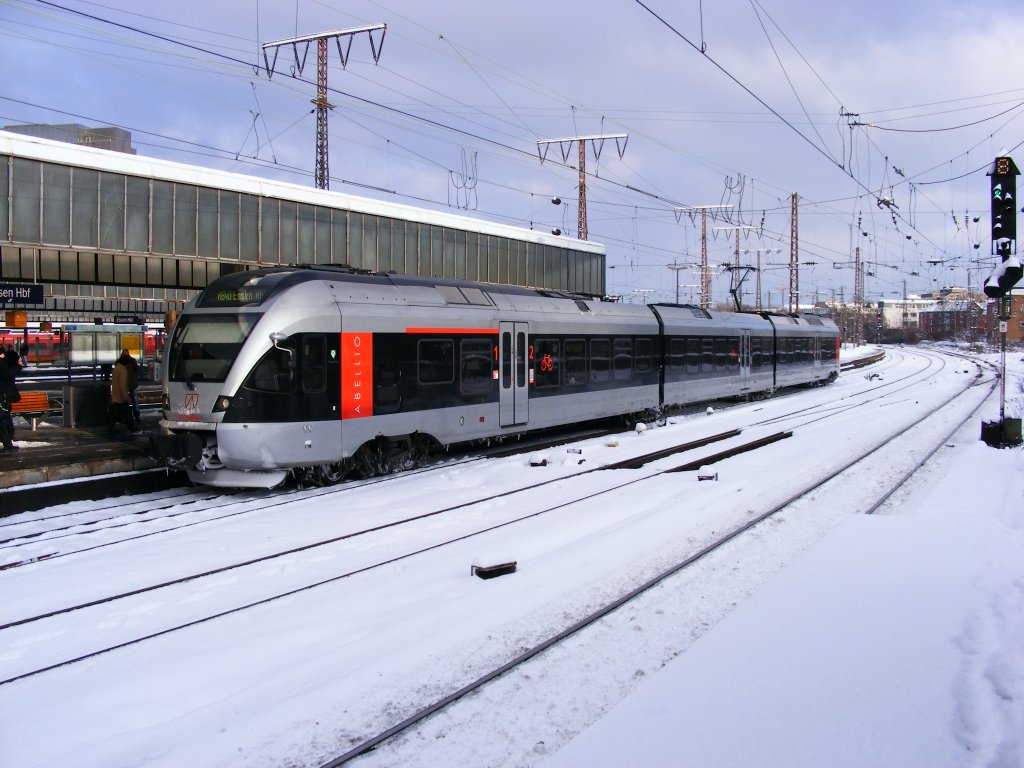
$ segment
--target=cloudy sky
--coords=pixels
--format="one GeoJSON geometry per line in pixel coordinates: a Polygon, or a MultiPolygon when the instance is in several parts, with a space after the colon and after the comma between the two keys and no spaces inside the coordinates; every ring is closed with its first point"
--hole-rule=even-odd
{"type": "MultiPolygon", "coordinates": [[[[695,299],[696,272],[666,268],[700,260],[700,220],[683,207],[732,205],[709,210],[708,260],[732,263],[738,225],[742,265],[761,261],[763,301],[781,304],[788,286],[792,194],[799,198],[800,301],[854,295],[853,248],[861,247],[867,299],[894,298],[954,285],[978,287],[992,267],[987,169],[997,153],[1018,154],[1024,139],[1024,17],[1015,3],[933,0],[838,2],[830,0],[578,0],[468,3],[449,0],[261,0],[175,1],[0,0],[0,125],[43,123],[110,124],[129,129],[139,154],[314,185],[316,45],[299,73],[292,48],[282,48],[269,78],[260,43],[381,23],[388,25],[376,64],[368,33],[354,35],[345,68],[333,43],[329,49],[329,160],[331,189],[435,208],[463,209],[470,216],[577,236],[577,146],[552,144],[542,164],[537,141],[567,137],[627,134],[628,141],[586,142],[588,237],[607,246],[609,291],[633,301],[675,299],[695,299]]],[[[726,299],[728,274],[714,278],[713,300],[726,299]]]]}

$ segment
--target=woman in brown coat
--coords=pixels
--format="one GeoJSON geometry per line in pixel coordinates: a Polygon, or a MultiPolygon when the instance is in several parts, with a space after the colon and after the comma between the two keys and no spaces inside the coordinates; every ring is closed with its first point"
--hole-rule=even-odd
{"type": "Polygon", "coordinates": [[[133,360],[127,350],[123,350],[114,367],[111,378],[111,402],[108,425],[111,434],[116,433],[118,423],[123,421],[130,430],[132,429],[132,421],[130,411],[129,366],[133,360]]]}

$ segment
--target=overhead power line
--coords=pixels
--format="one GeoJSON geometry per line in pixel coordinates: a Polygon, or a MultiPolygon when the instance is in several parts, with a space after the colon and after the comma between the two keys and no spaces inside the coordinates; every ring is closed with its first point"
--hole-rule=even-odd
{"type": "Polygon", "coordinates": [[[851,122],[850,126],[862,126],[892,132],[915,133],[923,133],[942,132],[960,129],[977,125],[1000,117],[1024,106],[1024,100],[1017,103],[1013,106],[993,115],[974,121],[958,125],[939,128],[916,129],[887,127],[877,123],[861,122],[851,122]]]}
{"type": "MultiPolygon", "coordinates": [[[[532,152],[435,120],[330,86],[327,91],[364,104],[436,128],[472,139],[524,156],[532,156],[532,152]]],[[[259,69],[258,65],[236,57],[133,26],[65,6],[50,0],[35,0],[37,3],[98,22],[177,45],[251,69],[259,69]]],[[[644,191],[623,183],[603,178],[605,184],[644,194],[653,199],[663,200],[669,205],[681,205],[679,201],[671,200],[662,196],[644,191]]],[[[293,79],[310,84],[316,83],[296,75],[293,79]]]]}

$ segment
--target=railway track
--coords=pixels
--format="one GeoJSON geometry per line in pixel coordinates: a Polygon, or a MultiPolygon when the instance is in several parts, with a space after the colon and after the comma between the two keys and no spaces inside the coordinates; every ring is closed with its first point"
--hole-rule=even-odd
{"type": "MultiPolygon", "coordinates": [[[[919,424],[911,424],[877,442],[848,462],[829,477],[808,482],[804,488],[745,522],[723,533],[714,540],[625,593],[591,611],[581,618],[448,694],[414,712],[385,730],[364,740],[334,757],[321,763],[321,768],[338,768],[377,749],[391,740],[421,725],[439,713],[457,704],[471,694],[477,694],[514,671],[519,671],[542,655],[580,633],[593,628],[614,613],[731,544],[744,534],[763,525],[834,481],[841,482],[843,474],[880,452],[891,447],[894,441],[918,428],[919,424]]],[[[937,441],[927,453],[886,487],[869,505],[859,510],[861,514],[874,514],[918,472],[970,419],[975,418],[986,398],[982,398],[974,407],[937,441]]],[[[931,410],[924,418],[929,418],[942,412],[972,388],[968,386],[931,410]]],[[[994,391],[996,382],[992,380],[986,397],[994,391]]]]}
{"type": "MultiPolygon", "coordinates": [[[[488,507],[499,499],[518,494],[527,494],[554,483],[577,482],[582,476],[610,469],[653,467],[649,473],[611,484],[594,492],[581,491],[572,494],[573,503],[548,505],[495,523],[491,518],[486,526],[459,530],[458,535],[445,537],[428,546],[379,558],[377,562],[263,597],[257,600],[211,613],[125,641],[109,645],[0,680],[0,685],[6,684],[185,629],[379,568],[473,537],[478,536],[608,494],[612,494],[662,474],[693,470],[773,443],[790,436],[791,432],[778,433],[734,444],[727,450],[703,455],[680,465],[654,467],[658,462],[681,453],[695,451],[713,443],[738,437],[739,430],[731,431],[639,455],[628,460],[593,466],[570,475],[564,475],[432,510],[415,515],[388,520],[368,528],[351,531],[198,572],[191,572],[179,577],[92,599],[0,624],[0,632],[96,607],[103,606],[258,565],[371,535],[387,529],[417,524],[434,517],[476,507],[488,507]]],[[[247,499],[240,502],[226,502],[213,507],[242,507],[222,516],[226,517],[246,513],[254,503],[265,511],[269,501],[247,499]]],[[[293,494],[275,496],[272,504],[280,506],[291,503],[293,494]]],[[[313,496],[342,493],[346,488],[321,490],[313,496]]],[[[154,535],[150,531],[135,538],[154,535]]],[[[96,544],[91,549],[111,545],[96,544]]]]}
{"type": "MultiPolygon", "coordinates": [[[[61,549],[46,548],[45,544],[81,537],[92,537],[95,532],[131,528],[143,523],[152,524],[190,515],[189,505],[207,500],[239,495],[229,491],[211,492],[199,489],[175,488],[159,493],[141,495],[138,503],[118,501],[108,505],[90,505],[88,510],[37,514],[28,513],[17,515],[14,520],[0,524],[0,570],[115,545],[222,519],[269,506],[279,506],[282,499],[290,499],[302,494],[311,496],[334,495],[365,486],[452,468],[483,459],[506,458],[545,450],[588,438],[599,438],[629,432],[620,428],[597,427],[587,429],[562,431],[551,437],[517,437],[511,444],[499,443],[492,447],[456,454],[454,458],[394,475],[382,476],[325,488],[286,487],[266,493],[242,494],[245,499],[210,505],[207,509],[222,508],[224,513],[140,533],[131,533],[123,538],[102,542],[91,541],[82,547],[64,545],[61,549]],[[22,558],[12,554],[27,547],[32,550],[22,558]],[[58,519],[66,522],[51,526],[40,526],[45,522],[58,519]],[[270,500],[264,504],[247,502],[254,497],[270,500]]],[[[700,446],[700,440],[667,449],[666,454],[700,446]]],[[[109,441],[110,450],[115,452],[123,448],[118,441],[109,441]]],[[[635,459],[623,461],[624,466],[651,460],[635,459]]],[[[698,412],[699,408],[691,407],[680,412],[698,412]]],[[[36,455],[45,455],[46,448],[36,450],[36,455]]],[[[712,441],[726,438],[714,435],[712,441]]]]}
{"type": "Polygon", "coordinates": [[[8,522],[0,523],[0,570],[120,544],[205,523],[212,523],[241,514],[277,507],[299,498],[331,497],[399,478],[408,478],[431,472],[444,471],[483,459],[508,457],[545,449],[576,440],[613,434],[620,430],[588,429],[563,433],[559,437],[537,440],[519,440],[511,447],[503,445],[393,475],[347,482],[343,485],[325,488],[290,487],[266,492],[250,492],[193,488],[173,488],[163,493],[143,494],[136,500],[125,502],[121,499],[109,504],[90,504],[88,509],[53,513],[23,514],[8,522]],[[140,533],[130,532],[123,538],[100,542],[90,541],[81,547],[65,544],[59,550],[48,547],[55,542],[95,536],[97,532],[139,527],[144,523],[151,528],[140,533]],[[185,521],[177,525],[162,525],[169,521],[196,514],[190,507],[212,501],[202,511],[220,510],[220,514],[204,515],[202,519],[185,521]],[[31,548],[30,554],[20,558],[14,553],[31,548]],[[152,524],[161,524],[159,530],[152,530],[152,524]]]}
{"type": "MultiPolygon", "coordinates": [[[[552,451],[557,460],[543,468],[523,468],[524,475],[542,476],[534,489],[516,495],[478,494],[479,504],[461,506],[461,521],[468,537],[443,536],[440,530],[430,546],[409,547],[403,552],[391,549],[390,558],[372,533],[365,533],[352,539],[353,543],[364,542],[357,547],[341,550],[328,557],[324,547],[308,549],[302,558],[286,555],[249,566],[251,570],[237,569],[180,583],[178,591],[172,586],[89,607],[79,607],[82,601],[77,601],[75,610],[0,631],[6,645],[16,653],[27,644],[40,645],[34,638],[50,638],[43,645],[54,645],[54,651],[49,664],[41,663],[34,668],[27,665],[16,671],[8,658],[0,674],[7,682],[0,690],[17,680],[18,685],[32,685],[35,680],[53,678],[54,682],[43,685],[57,685],[67,673],[76,677],[93,673],[97,669],[117,667],[142,653],[150,654],[155,651],[129,651],[155,645],[161,648],[196,648],[202,645],[204,637],[229,636],[241,626],[254,627],[262,624],[273,614],[277,623],[289,625],[288,612],[295,602],[315,603],[343,611],[347,601],[341,595],[351,595],[362,591],[373,574],[401,572],[411,578],[423,560],[459,560],[467,550],[461,545],[480,539],[494,540],[503,538],[507,532],[526,527],[526,538],[543,542],[552,526],[542,527],[540,521],[546,517],[558,521],[558,527],[573,529],[584,524],[588,526],[596,511],[614,508],[623,495],[646,496],[660,494],[669,482],[677,496],[681,493],[677,474],[669,470],[679,467],[682,459],[692,458],[696,463],[705,464],[718,453],[723,441],[718,444],[692,449],[693,456],[668,455],[661,444],[647,446],[648,461],[642,462],[639,471],[597,471],[597,465],[611,464],[611,461],[598,461],[597,448],[585,447],[582,454],[563,454],[554,447],[543,449],[552,451]],[[291,589],[280,588],[243,604],[232,591],[235,584],[252,583],[253,572],[266,571],[270,579],[291,585],[291,589]],[[579,455],[587,460],[583,467],[591,472],[577,480],[567,475],[557,477],[565,468],[561,464],[575,463],[579,455]],[[169,609],[164,623],[158,626],[147,623],[154,611],[153,605],[161,611],[169,609]],[[556,493],[573,498],[574,503],[556,504],[549,497],[543,505],[543,499],[556,493]],[[303,585],[286,579],[300,570],[308,577],[303,585]],[[505,514],[506,508],[516,504],[522,508],[518,518],[505,514]],[[489,516],[494,526],[489,532],[478,524],[484,516],[489,516]],[[186,604],[196,604],[203,610],[186,615],[186,604]],[[372,543],[364,559],[357,562],[353,557],[372,543]],[[71,646],[71,638],[85,640],[92,645],[71,646]],[[101,626],[119,628],[104,635],[96,631],[101,626]],[[206,595],[218,595],[223,599],[216,603],[206,601],[206,595]],[[350,581],[352,585],[339,592],[336,586],[350,581]],[[203,595],[203,601],[193,601],[192,595],[203,595]],[[531,496],[531,501],[517,501],[524,496],[531,496]],[[566,484],[574,482],[580,485],[566,488],[566,484]],[[592,491],[591,495],[581,491],[581,487],[592,491]],[[319,579],[310,578],[313,573],[321,575],[319,579]],[[135,631],[134,637],[124,629],[135,631]],[[496,516],[497,511],[503,513],[500,519],[496,516]]],[[[775,434],[782,426],[786,432],[792,428],[799,432],[820,427],[819,419],[830,413],[841,420],[857,410],[831,408],[825,403],[814,403],[816,391],[811,391],[805,399],[807,407],[790,409],[787,415],[793,422],[755,423],[761,407],[759,403],[737,410],[748,414],[741,434],[731,436],[731,444],[743,446],[766,435],[775,434]]],[[[391,729],[419,710],[448,697],[473,680],[453,678],[442,694],[429,701],[425,694],[442,686],[443,680],[415,692],[413,684],[408,691],[394,690],[392,701],[402,701],[401,707],[390,705],[380,710],[388,712],[388,728],[377,731],[367,728],[344,728],[346,747],[364,742],[391,729]]],[[[500,649],[483,647],[477,649],[485,652],[465,666],[471,678],[481,677],[505,665],[524,649],[531,648],[581,620],[584,616],[573,614],[552,633],[534,639],[531,632],[515,637],[508,647],[516,653],[501,653],[500,649]],[[495,665],[486,669],[481,663],[502,656],[495,665]]],[[[435,499],[447,491],[445,472],[467,471],[470,477],[481,476],[479,484],[465,490],[476,492],[489,484],[484,474],[488,462],[475,462],[471,465],[443,468],[418,476],[420,481],[429,481],[418,493],[418,502],[435,499]]],[[[694,479],[692,489],[684,491],[686,498],[696,500],[712,488],[725,490],[736,471],[732,462],[722,458],[724,475],[720,483],[697,484],[694,479]]],[[[721,530],[739,522],[748,523],[754,512],[744,507],[746,500],[738,506],[734,503],[720,508],[721,524],[715,527],[721,530]]],[[[410,531],[417,525],[430,527],[449,518],[446,514],[383,529],[376,533],[396,539],[407,526],[410,531]]],[[[294,502],[304,498],[312,505],[329,503],[333,491],[350,489],[341,487],[297,494],[288,498],[294,502]]],[[[301,507],[286,505],[278,509],[286,515],[276,515],[288,527],[307,523],[301,507]]],[[[621,436],[618,452],[630,445],[644,446],[658,440],[659,429],[633,437],[621,436]]],[[[661,574],[663,557],[651,557],[648,569],[629,573],[629,580],[647,584],[655,575],[649,571],[656,566],[661,574]]],[[[346,515],[357,520],[362,512],[359,508],[369,496],[358,498],[358,493],[334,497],[350,499],[346,503],[346,515]]],[[[767,447],[747,453],[754,461],[773,462],[771,451],[777,449],[767,447]]],[[[596,592],[583,602],[597,610],[610,602],[596,600],[596,592]]],[[[161,549],[188,547],[186,538],[174,544],[161,542],[161,549]]],[[[687,553],[687,557],[714,542],[700,541],[687,553]]],[[[346,623],[358,627],[365,621],[365,617],[348,617],[346,623]]],[[[386,739],[370,749],[390,749],[391,740],[386,739]]],[[[386,479],[389,490],[395,480],[402,482],[402,475],[386,479]]],[[[52,567],[56,563],[40,563],[35,568],[24,570],[28,573],[36,568],[52,567]]],[[[600,447],[606,438],[591,438],[590,443],[600,447]]],[[[787,499],[772,499],[767,492],[766,496],[776,506],[787,499]]],[[[895,442],[893,435],[886,435],[879,442],[895,442]]],[[[464,695],[445,706],[458,706],[457,701],[465,701],[464,695]]],[[[701,422],[689,420],[687,432],[701,422]]],[[[825,475],[835,475],[837,468],[826,468],[825,475]]],[[[507,673],[491,678],[498,685],[507,673]]],[[[219,534],[228,536],[233,528],[226,527],[219,534]]],[[[352,528],[356,532],[370,529],[366,525],[352,528]]],[[[474,493],[467,493],[461,501],[469,502],[474,493]]],[[[704,557],[701,561],[722,550],[721,546],[704,557]]],[[[255,517],[243,517],[247,527],[255,517]]],[[[627,581],[623,572],[622,578],[613,579],[615,583],[627,581]]],[[[525,466],[521,458],[513,458],[514,463],[525,466]]],[[[541,651],[534,658],[539,661],[546,655],[541,651]]],[[[699,513],[687,508],[686,517],[699,513]]],[[[626,591],[619,591],[611,599],[621,597],[626,591]]],[[[340,749],[334,753],[340,757],[346,750],[340,749]]],[[[66,558],[64,563],[73,563],[75,558],[66,558]]],[[[751,530],[765,530],[755,524],[751,530]]],[[[782,440],[779,446],[795,441],[782,440]]],[[[510,667],[509,672],[526,667],[510,667]]],[[[368,709],[376,706],[371,698],[368,709]]],[[[853,405],[851,397],[844,405],[853,405]]],[[[197,526],[189,529],[194,532],[201,529],[197,526]]],[[[193,576],[201,570],[193,568],[193,576]]],[[[782,414],[772,414],[776,420],[782,414]]],[[[562,644],[556,642],[550,650],[562,644]]],[[[679,573],[690,571],[688,566],[679,573]]],[[[914,419],[915,424],[925,417],[914,419]]],[[[581,530],[577,535],[586,538],[581,530]]],[[[707,423],[717,423],[717,418],[707,423]]],[[[625,602],[623,608],[633,603],[625,602]]],[[[777,406],[781,401],[770,403],[777,406]]]]}
{"type": "MultiPolygon", "coordinates": [[[[305,552],[370,535],[391,528],[419,523],[437,516],[474,507],[486,507],[501,498],[535,491],[553,483],[575,480],[592,473],[621,467],[615,464],[591,467],[570,477],[558,477],[411,516],[388,521],[369,528],[352,531],[285,550],[275,551],[261,556],[133,589],[6,622],[0,624],[0,632],[159,591],[305,552]]],[[[461,532],[457,535],[411,551],[390,555],[374,563],[251,602],[83,654],[0,680],[0,686],[185,629],[360,574],[460,541],[562,509],[568,505],[559,503],[497,522],[489,521],[485,527],[461,532]]],[[[687,443],[670,451],[660,450],[633,459],[628,465],[638,468],[668,456],[692,450],[716,441],[735,437],[739,433],[729,432],[704,440],[687,443]]],[[[596,492],[577,494],[573,504],[617,491],[650,478],[650,474],[618,482],[596,492]]],[[[770,444],[773,440],[760,439],[699,460],[700,465],[770,444]]],[[[683,470],[677,467],[654,471],[653,475],[683,470]]],[[[241,514],[250,510],[235,510],[230,516],[241,514]]],[[[108,545],[96,545],[80,552],[108,545]]],[[[36,562],[51,558],[43,557],[32,561],[36,562]]],[[[290,503],[279,499],[278,504],[290,503]]]]}

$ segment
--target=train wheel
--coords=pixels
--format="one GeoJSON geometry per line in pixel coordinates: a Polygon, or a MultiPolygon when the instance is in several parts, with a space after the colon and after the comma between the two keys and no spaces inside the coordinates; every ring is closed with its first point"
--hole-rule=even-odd
{"type": "Polygon", "coordinates": [[[431,436],[418,433],[413,435],[410,441],[410,448],[411,468],[419,467],[425,465],[430,459],[435,450],[436,442],[431,436]]]}
{"type": "Polygon", "coordinates": [[[352,457],[352,468],[354,476],[364,479],[373,477],[382,473],[381,468],[380,452],[378,447],[371,442],[363,444],[352,457]]]}
{"type": "Polygon", "coordinates": [[[343,481],[348,473],[343,461],[335,463],[319,465],[316,469],[315,476],[315,481],[317,485],[324,487],[334,485],[343,481]]]}

